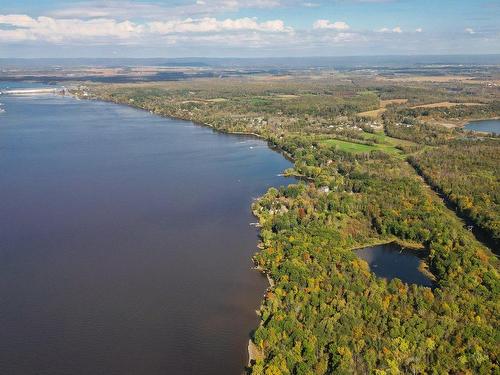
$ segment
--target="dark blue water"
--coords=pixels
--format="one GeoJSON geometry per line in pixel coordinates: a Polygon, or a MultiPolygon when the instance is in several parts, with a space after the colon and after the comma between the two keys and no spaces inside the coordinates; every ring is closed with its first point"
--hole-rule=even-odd
{"type": "Polygon", "coordinates": [[[421,257],[418,250],[403,249],[399,245],[392,243],[364,248],[355,251],[356,255],[364,260],[369,264],[371,271],[381,278],[391,279],[398,278],[404,282],[412,284],[416,284],[429,287],[433,287],[433,282],[418,270],[421,261],[421,257]]]}
{"type": "Polygon", "coordinates": [[[288,183],[276,175],[291,165],[281,155],[270,150],[264,142],[243,136],[224,135],[188,122],[162,118],[124,106],[47,95],[35,97],[0,97],[6,111],[0,117],[0,374],[120,374],[240,374],[246,362],[248,334],[259,323],[255,313],[266,286],[265,279],[252,270],[251,256],[256,250],[257,232],[248,224],[256,220],[250,213],[250,202],[269,187],[288,183]]]}
{"type": "Polygon", "coordinates": [[[466,130],[470,130],[474,131],[485,132],[491,133],[500,134],[500,119],[495,119],[497,120],[491,120],[473,121],[468,123],[465,127],[466,130]]]}
{"type": "Polygon", "coordinates": [[[49,85],[42,83],[38,82],[20,81],[15,82],[11,81],[0,81],[0,91],[4,90],[17,89],[21,89],[42,88],[52,88],[61,87],[59,86],[53,85],[49,85]]]}

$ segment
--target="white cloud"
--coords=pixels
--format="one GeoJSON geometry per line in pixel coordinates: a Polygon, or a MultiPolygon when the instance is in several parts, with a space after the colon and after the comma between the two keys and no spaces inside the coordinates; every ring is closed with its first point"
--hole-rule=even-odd
{"type": "Polygon", "coordinates": [[[254,18],[227,19],[219,21],[215,18],[203,18],[197,20],[189,18],[182,21],[171,21],[161,22],[157,21],[148,23],[147,26],[152,33],[164,34],[179,33],[205,33],[209,32],[213,33],[227,31],[239,31],[246,30],[266,32],[293,32],[292,28],[286,26],[282,20],[273,20],[260,23],[254,18]]]}
{"type": "Polygon", "coordinates": [[[0,15],[0,24],[2,24],[19,27],[31,27],[35,25],[37,21],[29,16],[20,14],[12,14],[10,15],[0,15]]]}
{"type": "Polygon", "coordinates": [[[281,0],[194,0],[186,3],[168,4],[170,1],[165,1],[167,4],[148,2],[139,2],[131,0],[111,0],[103,1],[92,0],[86,1],[66,2],[69,4],[62,8],[52,12],[48,15],[58,18],[85,18],[104,17],[122,20],[125,19],[162,19],[169,20],[184,17],[207,17],[222,13],[232,12],[236,12],[242,9],[266,9],[278,7],[282,5],[281,0]]]}
{"type": "Polygon", "coordinates": [[[456,33],[456,39],[436,31],[425,33],[428,37],[422,38],[423,29],[417,25],[413,27],[391,25],[378,30],[358,29],[341,20],[327,19],[327,15],[320,16],[314,23],[295,32],[291,25],[280,19],[273,20],[241,16],[244,8],[286,7],[291,6],[298,10],[325,4],[325,0],[171,0],[150,2],[144,1],[120,0],[92,1],[65,1],[65,8],[38,17],[24,14],[12,14],[0,15],[0,50],[22,51],[32,49],[38,53],[42,48],[50,53],[58,48],[92,54],[95,50],[104,55],[119,50],[122,55],[130,55],[134,49],[142,53],[147,52],[153,55],[167,55],[218,54],[232,56],[246,53],[258,55],[294,55],[355,54],[366,53],[425,52],[446,53],[476,48],[469,43],[496,46],[499,38],[498,33],[486,29],[476,30],[462,25],[462,33],[456,33]],[[229,14],[238,11],[237,16],[229,14]]]}
{"type": "Polygon", "coordinates": [[[119,22],[113,19],[99,18],[87,20],[73,19],[56,19],[49,17],[42,16],[35,18],[30,17],[26,15],[0,15],[0,23],[12,27],[9,29],[0,29],[0,40],[8,41],[13,40],[17,41],[25,39],[28,40],[45,40],[51,42],[61,42],[65,40],[70,40],[102,38],[129,39],[140,34],[144,31],[144,27],[133,23],[129,21],[123,21],[119,22]]]}
{"type": "Polygon", "coordinates": [[[325,41],[327,41],[331,43],[336,45],[346,43],[350,43],[366,41],[366,37],[361,34],[357,33],[341,32],[339,33],[334,35],[329,38],[326,38],[325,41]]]}
{"type": "Polygon", "coordinates": [[[399,26],[397,26],[391,29],[386,27],[376,30],[381,33],[402,33],[403,31],[401,27],[399,26]]]}
{"type": "Polygon", "coordinates": [[[9,42],[30,41],[40,40],[53,43],[74,42],[104,42],[111,43],[115,40],[128,43],[141,41],[146,39],[151,40],[169,34],[184,34],[203,33],[208,34],[236,32],[243,41],[244,37],[240,34],[253,32],[262,33],[293,33],[293,29],[285,25],[282,20],[272,20],[260,22],[255,18],[245,18],[220,20],[207,17],[199,19],[188,18],[181,20],[163,21],[165,22],[155,21],[139,24],[128,20],[120,21],[108,18],[76,19],[61,19],[42,16],[35,18],[25,15],[0,15],[0,25],[8,26],[0,29],[0,41],[9,42]]]}
{"type": "Polygon", "coordinates": [[[321,19],[314,22],[313,27],[315,29],[323,29],[344,30],[348,30],[350,27],[346,22],[342,21],[337,21],[333,23],[332,24],[329,20],[321,19]]]}
{"type": "Polygon", "coordinates": [[[24,29],[10,29],[4,30],[0,29],[0,42],[10,42],[12,43],[32,40],[36,39],[29,33],[24,29]]]}

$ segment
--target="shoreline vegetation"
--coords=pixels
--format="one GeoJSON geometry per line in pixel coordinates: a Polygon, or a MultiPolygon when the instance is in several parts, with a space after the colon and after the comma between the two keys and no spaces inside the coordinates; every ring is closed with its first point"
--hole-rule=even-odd
{"type": "MultiPolygon", "coordinates": [[[[266,275],[270,284],[259,310],[260,322],[248,345],[249,359],[248,372],[253,374],[370,373],[384,374],[413,373],[495,373],[500,371],[498,346],[500,286],[497,258],[467,230],[464,224],[422,180],[406,159],[437,151],[453,142],[481,145],[491,141],[494,155],[499,155],[498,139],[465,133],[456,129],[447,129],[424,120],[473,116],[478,111],[485,117],[500,113],[500,102],[494,100],[496,93],[487,93],[482,106],[454,106],[443,112],[440,108],[408,108],[418,105],[421,97],[431,96],[434,101],[465,100],[460,97],[449,98],[445,90],[421,87],[417,90],[400,85],[375,87],[367,83],[353,87],[327,82],[280,81],[269,84],[247,80],[202,80],[153,85],[118,85],[83,87],[75,91],[76,96],[128,105],[160,115],[191,121],[225,133],[253,135],[262,138],[293,161],[295,166],[284,174],[302,177],[298,183],[277,189],[271,188],[253,204],[252,211],[259,220],[261,241],[254,257],[255,267],[266,275]],[[436,289],[376,278],[365,262],[354,256],[352,249],[394,241],[427,254],[420,270],[435,279],[436,289]],[[408,100],[387,106],[379,121],[360,118],[356,114],[380,108],[379,100],[408,100]],[[349,143],[348,148],[337,140],[349,143]]],[[[479,157],[474,167],[481,169],[484,161],[479,157]]],[[[490,194],[499,189],[496,183],[490,194]]]]}

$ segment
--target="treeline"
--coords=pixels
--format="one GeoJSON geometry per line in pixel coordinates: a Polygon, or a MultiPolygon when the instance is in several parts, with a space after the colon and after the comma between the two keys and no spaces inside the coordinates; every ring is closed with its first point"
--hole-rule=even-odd
{"type": "Polygon", "coordinates": [[[500,116],[500,101],[497,100],[490,103],[478,105],[461,105],[437,107],[433,108],[425,107],[410,108],[400,109],[398,112],[399,116],[404,117],[412,117],[416,118],[423,117],[429,117],[436,120],[445,119],[465,119],[469,118],[480,119],[486,119],[500,116]]]}
{"type": "Polygon", "coordinates": [[[492,239],[496,248],[500,250],[500,139],[476,139],[474,140],[459,140],[442,147],[428,150],[411,157],[410,161],[419,168],[429,182],[445,194],[454,204],[492,239]]]}
{"type": "Polygon", "coordinates": [[[354,126],[362,125],[361,120],[353,115],[360,112],[378,108],[379,100],[375,94],[362,91],[342,91],[342,95],[338,96],[325,89],[329,93],[317,94],[305,93],[301,96],[282,94],[283,90],[276,89],[273,93],[269,93],[253,96],[244,90],[236,87],[230,92],[230,86],[224,85],[221,93],[213,88],[194,91],[186,89],[176,90],[154,87],[125,87],[118,90],[114,87],[97,87],[93,94],[103,100],[130,105],[150,111],[160,115],[170,116],[204,123],[223,131],[234,132],[275,133],[280,131],[293,132],[318,132],[340,124],[354,126]]]}
{"type": "Polygon", "coordinates": [[[444,144],[451,140],[457,136],[457,131],[440,126],[418,121],[418,120],[408,117],[400,119],[401,122],[388,116],[384,118],[384,130],[386,134],[392,137],[400,139],[407,140],[417,143],[436,146],[444,144]]]}
{"type": "MultiPolygon", "coordinates": [[[[402,85],[389,84],[382,86],[376,86],[371,89],[377,93],[381,100],[386,100],[403,98],[408,100],[408,105],[416,105],[435,102],[439,102],[447,100],[450,98],[450,92],[438,87],[416,87],[416,85],[402,85]]],[[[453,95],[454,98],[457,95],[453,95]]]]}

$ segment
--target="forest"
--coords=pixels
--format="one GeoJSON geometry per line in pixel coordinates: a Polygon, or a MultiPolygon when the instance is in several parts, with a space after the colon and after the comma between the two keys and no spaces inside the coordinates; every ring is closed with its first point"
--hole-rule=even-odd
{"type": "Polygon", "coordinates": [[[177,117],[208,125],[219,131],[251,133],[264,138],[294,162],[294,167],[284,173],[299,177],[300,182],[278,189],[272,188],[254,203],[252,210],[259,220],[261,243],[254,259],[256,266],[272,280],[259,311],[260,323],[251,337],[259,353],[247,371],[257,375],[300,374],[446,374],[499,374],[499,332],[500,282],[497,259],[489,248],[481,244],[435,192],[428,187],[416,172],[415,166],[479,225],[498,240],[498,172],[500,145],[494,137],[470,134],[457,127],[444,127],[438,123],[444,118],[452,118],[459,122],[472,118],[500,117],[499,87],[481,86],[476,83],[408,83],[387,82],[361,74],[349,76],[329,74],[322,79],[302,77],[265,77],[200,80],[154,84],[81,86],[73,92],[76,96],[131,105],[160,115],[177,117]],[[356,257],[352,249],[394,241],[419,250],[435,280],[435,289],[376,277],[366,262],[356,257]],[[413,109],[415,105],[444,101],[460,103],[472,99],[481,105],[446,109],[413,109]],[[377,118],[367,118],[358,114],[379,109],[383,99],[407,99],[384,109],[377,118]]]}
{"type": "Polygon", "coordinates": [[[278,190],[273,189],[254,205],[254,211],[261,221],[263,250],[254,257],[261,268],[266,270],[274,282],[261,309],[262,322],[255,334],[255,342],[265,355],[265,359],[256,363],[253,368],[254,374],[367,373],[493,373],[497,371],[498,307],[499,280],[496,262],[437,197],[425,189],[410,167],[397,159],[378,154],[355,158],[330,149],[317,149],[293,143],[282,145],[296,154],[298,167],[317,168],[315,183],[294,185],[278,190]],[[438,287],[433,289],[404,284],[398,280],[386,281],[375,277],[364,262],[355,257],[351,249],[382,241],[387,242],[395,239],[423,244],[430,269],[437,279],[438,287]],[[324,183],[327,178],[332,192],[324,194],[315,187],[324,183]]]}
{"type": "Polygon", "coordinates": [[[500,249],[500,154],[498,150],[500,146],[500,139],[477,139],[473,140],[458,140],[441,147],[427,150],[410,158],[411,163],[418,167],[430,183],[444,193],[456,205],[459,210],[472,219],[475,224],[488,233],[493,240],[496,249],[500,249]]]}

